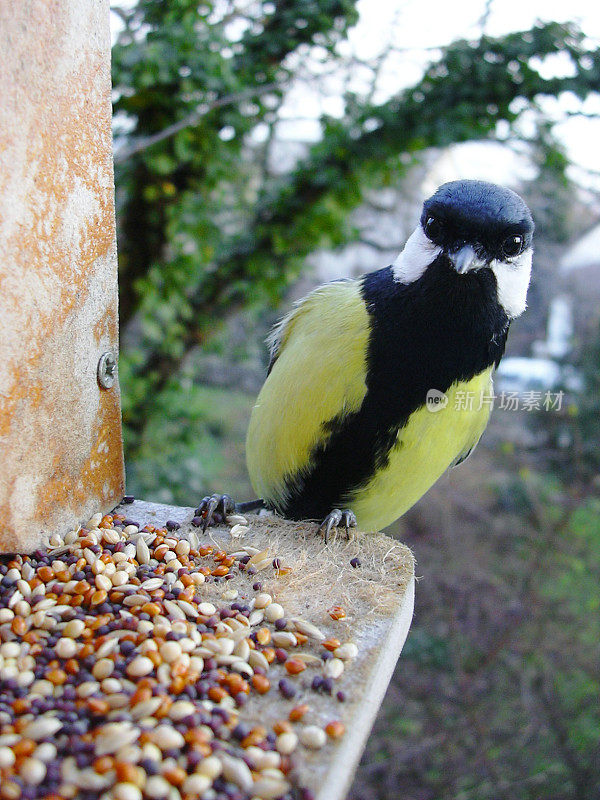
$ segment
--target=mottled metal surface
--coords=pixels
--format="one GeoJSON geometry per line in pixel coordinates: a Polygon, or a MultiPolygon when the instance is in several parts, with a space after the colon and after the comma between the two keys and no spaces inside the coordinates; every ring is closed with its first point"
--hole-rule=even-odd
{"type": "Polygon", "coordinates": [[[1,0],[0,7],[0,293],[3,314],[0,345],[0,551],[31,551],[54,531],[62,532],[96,512],[111,509],[123,494],[123,465],[118,382],[108,391],[99,387],[96,374],[99,357],[108,350],[118,352],[116,258],[111,134],[109,0],[1,0]]]}

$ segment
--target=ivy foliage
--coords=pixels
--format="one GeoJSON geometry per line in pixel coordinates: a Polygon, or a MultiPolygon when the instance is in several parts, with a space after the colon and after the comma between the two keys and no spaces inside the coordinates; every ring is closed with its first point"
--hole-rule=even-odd
{"type": "Polygon", "coordinates": [[[116,120],[125,122],[116,142],[125,148],[176,126],[174,133],[118,161],[116,172],[119,233],[122,335],[121,378],[124,391],[123,412],[130,458],[134,456],[146,426],[165,409],[160,397],[173,389],[188,351],[211,336],[218,322],[235,307],[276,305],[287,287],[299,275],[307,256],[319,248],[340,246],[352,236],[347,214],[360,204],[367,189],[398,181],[421,151],[464,141],[494,137],[501,121],[514,128],[525,110],[535,108],[540,99],[570,92],[583,99],[600,88],[600,52],[589,48],[582,33],[573,25],[540,24],[525,32],[453,43],[426,69],[419,83],[376,106],[357,95],[347,96],[343,119],[322,118],[322,137],[291,173],[280,175],[266,168],[269,138],[287,87],[312,46],[326,51],[332,65],[339,57],[337,46],[357,18],[355,0],[273,0],[243,6],[193,0],[141,0],[133,9],[121,11],[125,26],[113,50],[116,120]],[[572,70],[564,77],[548,77],[538,64],[557,53],[569,58],[572,70]],[[267,143],[261,147],[254,134],[267,131],[267,143]]]}

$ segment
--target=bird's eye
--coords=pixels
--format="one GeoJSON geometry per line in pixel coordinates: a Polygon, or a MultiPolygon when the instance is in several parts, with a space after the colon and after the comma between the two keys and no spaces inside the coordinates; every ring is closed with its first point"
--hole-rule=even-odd
{"type": "Polygon", "coordinates": [[[506,237],[502,244],[502,252],[504,256],[509,258],[517,256],[522,251],[524,242],[522,235],[511,235],[506,237]]]}
{"type": "Polygon", "coordinates": [[[443,228],[442,224],[437,218],[433,216],[429,216],[425,223],[424,229],[426,234],[428,238],[434,240],[438,238],[442,234],[443,228]]]}

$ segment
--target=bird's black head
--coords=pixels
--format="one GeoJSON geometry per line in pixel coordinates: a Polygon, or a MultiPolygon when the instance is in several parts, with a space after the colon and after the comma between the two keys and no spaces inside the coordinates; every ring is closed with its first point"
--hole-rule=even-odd
{"type": "Polygon", "coordinates": [[[534,223],[530,212],[523,200],[512,190],[487,182],[472,180],[460,180],[443,184],[424,204],[419,226],[411,236],[393,267],[396,280],[409,283],[419,279],[428,267],[442,257],[458,277],[484,269],[495,273],[498,301],[511,319],[524,311],[531,269],[534,223]]]}
{"type": "Polygon", "coordinates": [[[531,246],[534,227],[532,216],[524,201],[512,190],[487,182],[472,180],[461,180],[443,184],[424,204],[421,219],[421,225],[427,237],[451,257],[460,252],[463,247],[470,246],[476,254],[480,267],[482,262],[503,261],[517,257],[531,246]]]}

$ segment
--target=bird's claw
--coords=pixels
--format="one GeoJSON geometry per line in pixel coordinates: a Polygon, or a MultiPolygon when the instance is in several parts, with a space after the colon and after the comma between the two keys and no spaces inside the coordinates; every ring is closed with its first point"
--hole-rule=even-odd
{"type": "Polygon", "coordinates": [[[333,509],[323,521],[319,527],[319,531],[325,529],[324,536],[325,545],[328,543],[328,538],[332,528],[343,525],[348,539],[350,539],[349,528],[358,526],[355,514],[349,509],[342,510],[338,509],[333,509]]]}
{"type": "Polygon", "coordinates": [[[228,494],[214,494],[213,495],[204,497],[195,512],[197,516],[204,518],[201,526],[204,533],[207,527],[212,523],[220,521],[224,521],[227,515],[234,513],[235,509],[235,502],[228,494]],[[216,519],[220,517],[223,519],[216,519]]]}

